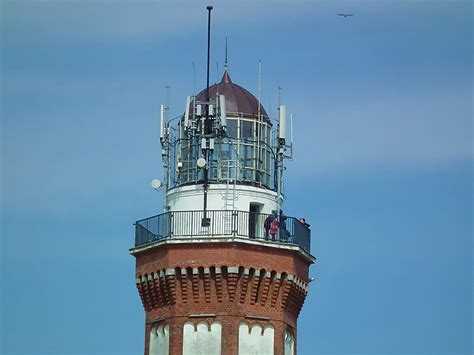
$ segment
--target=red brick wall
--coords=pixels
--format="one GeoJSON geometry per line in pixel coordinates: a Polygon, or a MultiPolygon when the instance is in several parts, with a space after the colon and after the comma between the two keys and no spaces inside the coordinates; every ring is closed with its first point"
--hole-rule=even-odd
{"type": "Polygon", "coordinates": [[[251,265],[255,268],[285,272],[289,274],[296,274],[304,280],[308,282],[308,270],[310,263],[306,260],[296,251],[234,242],[229,243],[211,243],[169,244],[145,251],[137,255],[136,264],[137,275],[152,272],[158,270],[179,267],[194,267],[193,265],[205,267],[227,265],[231,266],[238,265],[251,265]]]}
{"type": "Polygon", "coordinates": [[[164,322],[170,326],[170,354],[181,354],[183,326],[185,322],[218,321],[222,323],[222,354],[238,354],[238,329],[240,322],[244,321],[250,324],[257,322],[264,326],[270,324],[275,328],[275,355],[284,354],[284,336],[287,329],[296,335],[296,322],[307,293],[308,270],[311,263],[296,251],[235,242],[200,244],[196,243],[159,245],[155,248],[136,254],[136,264],[137,288],[146,311],[145,354],[148,354],[149,334],[154,321],[164,322]],[[196,318],[188,317],[196,314],[214,314],[212,317],[196,318]],[[246,318],[259,316],[259,320],[246,318]],[[165,276],[165,270],[170,271],[165,276]]]}

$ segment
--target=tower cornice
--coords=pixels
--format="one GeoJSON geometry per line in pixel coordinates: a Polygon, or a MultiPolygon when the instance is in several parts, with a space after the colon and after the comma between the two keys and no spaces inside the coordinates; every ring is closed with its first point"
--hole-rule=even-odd
{"type": "Polygon", "coordinates": [[[232,243],[234,247],[238,247],[241,244],[288,251],[292,252],[297,254],[310,264],[316,263],[317,259],[298,245],[290,244],[284,244],[277,242],[254,239],[250,239],[246,237],[232,236],[214,236],[212,237],[195,237],[191,238],[187,237],[178,238],[180,237],[158,240],[148,244],[130,249],[130,254],[136,257],[143,253],[145,253],[154,249],[166,247],[172,245],[176,245],[180,244],[185,245],[194,245],[199,244],[208,246],[212,246],[213,243],[226,244],[232,243]]]}

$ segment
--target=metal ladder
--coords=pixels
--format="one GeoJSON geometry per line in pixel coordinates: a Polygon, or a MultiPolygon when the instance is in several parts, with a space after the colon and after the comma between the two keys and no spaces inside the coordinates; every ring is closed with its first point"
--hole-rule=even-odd
{"type": "Polygon", "coordinates": [[[233,160],[228,160],[223,163],[222,170],[226,172],[226,188],[222,194],[222,198],[224,202],[223,209],[225,211],[232,211],[232,213],[230,212],[225,213],[224,224],[224,229],[226,234],[230,234],[234,232],[233,229],[233,214],[232,214],[235,209],[235,202],[238,198],[236,191],[236,185],[237,173],[238,169],[237,162],[233,160]],[[233,168],[235,172],[234,177],[231,180],[231,172],[233,168]]]}

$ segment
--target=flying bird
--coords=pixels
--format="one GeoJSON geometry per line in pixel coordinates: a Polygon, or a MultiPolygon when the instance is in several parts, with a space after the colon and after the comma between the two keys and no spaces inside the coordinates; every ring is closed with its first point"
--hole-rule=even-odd
{"type": "Polygon", "coordinates": [[[336,15],[341,16],[342,16],[346,18],[350,16],[354,16],[354,14],[349,14],[339,13],[336,15]]]}

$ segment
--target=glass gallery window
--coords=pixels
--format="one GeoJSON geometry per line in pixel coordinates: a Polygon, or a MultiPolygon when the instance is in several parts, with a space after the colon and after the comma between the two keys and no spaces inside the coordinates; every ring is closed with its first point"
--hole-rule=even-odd
{"type": "MultiPolygon", "coordinates": [[[[273,189],[273,173],[272,128],[271,123],[265,120],[258,121],[253,117],[227,117],[227,136],[215,141],[214,149],[209,162],[209,178],[211,182],[218,182],[230,180],[235,180],[240,183],[262,186],[273,189]]],[[[197,139],[178,139],[171,153],[171,163],[175,165],[172,171],[171,184],[176,185],[197,182],[203,179],[203,175],[196,165],[196,161],[201,155],[201,142],[197,139]]]]}

